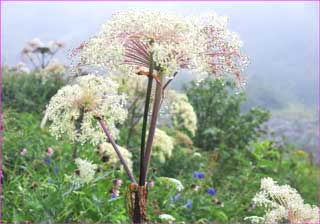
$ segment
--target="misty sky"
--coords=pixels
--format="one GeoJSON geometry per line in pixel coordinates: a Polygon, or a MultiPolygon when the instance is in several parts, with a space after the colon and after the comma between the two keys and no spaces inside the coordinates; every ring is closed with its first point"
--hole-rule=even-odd
{"type": "MultiPolygon", "coordinates": [[[[100,25],[108,19],[114,11],[136,8],[160,9],[183,15],[195,15],[213,11],[220,15],[224,15],[230,18],[229,26],[230,30],[238,32],[244,43],[244,52],[249,56],[251,63],[247,71],[249,80],[254,77],[266,86],[272,86],[281,90],[298,88],[307,89],[313,93],[306,96],[314,104],[317,100],[318,89],[319,59],[318,51],[319,47],[319,2],[313,2],[179,2],[45,2],[2,2],[2,30],[1,34],[2,44],[2,60],[4,64],[14,65],[20,61],[20,52],[26,42],[36,37],[46,42],[52,40],[60,40],[65,42],[68,47],[58,56],[67,64],[66,57],[68,50],[77,46],[81,41],[85,41],[99,30],[100,25]]],[[[305,94],[303,89],[300,94],[305,94]]]]}

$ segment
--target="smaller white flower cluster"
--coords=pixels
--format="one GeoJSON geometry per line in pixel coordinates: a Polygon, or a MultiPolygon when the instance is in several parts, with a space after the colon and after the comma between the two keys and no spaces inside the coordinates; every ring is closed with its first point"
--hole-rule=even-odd
{"type": "MultiPolygon", "coordinates": [[[[107,163],[113,166],[117,166],[116,165],[122,169],[123,166],[120,163],[119,157],[117,155],[113,147],[110,143],[105,143],[107,142],[103,143],[99,146],[99,152],[100,156],[107,156],[108,158],[107,163]]],[[[132,166],[133,164],[132,160],[132,156],[131,152],[127,150],[127,149],[120,146],[118,146],[118,148],[123,157],[127,164],[130,170],[132,170],[132,166]]]]}
{"type": "Polygon", "coordinates": [[[65,66],[62,64],[57,60],[54,60],[50,62],[44,69],[40,70],[41,74],[44,75],[61,75],[65,74],[66,70],[65,66]]]}
{"type": "Polygon", "coordinates": [[[296,190],[287,185],[279,186],[273,179],[268,177],[261,180],[261,191],[257,193],[253,200],[256,205],[264,207],[266,211],[265,217],[260,217],[254,216],[245,218],[253,222],[260,223],[275,223],[284,221],[288,221],[291,223],[319,223],[319,208],[316,206],[312,206],[308,204],[305,204],[303,200],[299,194],[296,190]]]}
{"type": "Polygon", "coordinates": [[[108,78],[91,74],[76,79],[74,84],[66,86],[59,90],[56,95],[52,97],[46,111],[46,115],[52,122],[50,128],[51,133],[58,138],[64,136],[68,137],[70,140],[82,143],[89,142],[95,145],[106,141],[105,134],[95,118],[97,116],[102,117],[111,133],[114,138],[118,135],[118,131],[115,125],[124,121],[127,115],[125,108],[124,110],[125,96],[117,94],[118,84],[108,78]]]}
{"type": "Polygon", "coordinates": [[[168,222],[172,221],[175,221],[175,218],[172,216],[168,214],[161,214],[160,216],[159,214],[159,219],[160,219],[164,221],[170,221],[168,222]]]}
{"type": "Polygon", "coordinates": [[[78,157],[75,161],[76,164],[78,168],[78,175],[75,176],[75,180],[74,180],[76,183],[83,184],[91,182],[94,178],[95,173],[97,168],[97,165],[93,164],[90,162],[86,160],[83,160],[79,158],[78,157]]]}
{"type": "Polygon", "coordinates": [[[176,179],[167,177],[158,177],[157,179],[160,183],[173,184],[176,188],[177,191],[181,191],[185,188],[184,187],[180,181],[176,179]]]}
{"type": "Polygon", "coordinates": [[[158,158],[161,163],[164,163],[166,159],[166,157],[170,158],[172,154],[172,150],[174,149],[174,142],[172,138],[173,137],[168,136],[165,132],[160,129],[156,129],[153,141],[152,149],[152,155],[153,155],[158,158]]]}
{"type": "Polygon", "coordinates": [[[46,48],[50,54],[52,54],[54,53],[65,46],[63,42],[59,41],[50,41],[46,44],[44,44],[39,38],[35,38],[33,39],[27,43],[27,45],[23,48],[22,53],[22,54],[31,56],[31,54],[41,50],[41,48],[46,48]]]}
{"type": "Polygon", "coordinates": [[[185,129],[189,131],[192,135],[194,135],[197,128],[197,119],[196,114],[192,106],[189,102],[187,96],[184,94],[178,93],[172,90],[170,90],[169,92],[168,90],[169,111],[172,121],[174,127],[178,129],[185,129]]]}

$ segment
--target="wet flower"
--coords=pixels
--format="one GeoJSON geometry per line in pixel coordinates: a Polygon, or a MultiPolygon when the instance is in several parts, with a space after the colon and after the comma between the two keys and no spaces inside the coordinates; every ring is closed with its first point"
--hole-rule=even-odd
{"type": "Polygon", "coordinates": [[[211,195],[212,195],[212,196],[216,194],[216,192],[214,188],[209,188],[207,192],[211,195]]]}
{"type": "Polygon", "coordinates": [[[23,157],[24,156],[27,154],[27,149],[25,148],[23,148],[20,153],[23,157]]]}
{"type": "Polygon", "coordinates": [[[48,147],[47,151],[47,155],[50,156],[52,156],[54,152],[53,148],[49,147],[48,147]]]}

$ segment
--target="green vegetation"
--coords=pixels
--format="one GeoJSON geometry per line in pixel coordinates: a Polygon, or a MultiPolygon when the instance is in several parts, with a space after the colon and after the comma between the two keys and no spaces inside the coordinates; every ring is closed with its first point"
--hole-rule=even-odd
{"type": "MultiPolygon", "coordinates": [[[[208,222],[215,221],[228,223],[243,222],[245,217],[264,214],[262,210],[253,208],[252,199],[259,190],[261,177],[270,177],[282,184],[288,184],[297,190],[307,203],[318,205],[317,196],[319,170],[305,151],[297,150],[295,146],[284,143],[265,135],[264,123],[269,120],[269,113],[262,109],[251,108],[245,113],[240,113],[240,108],[245,99],[244,93],[236,94],[233,84],[219,80],[206,80],[197,85],[193,83],[185,89],[190,102],[197,114],[198,124],[197,130],[193,138],[189,133],[161,125],[161,129],[173,139],[174,147],[171,156],[167,156],[164,163],[155,157],[152,161],[149,181],[154,181],[154,187],[149,186],[148,217],[151,222],[163,222],[159,218],[159,214],[170,214],[178,222],[208,222]],[[176,185],[159,178],[164,176],[174,178],[180,181],[184,188],[179,190],[176,185]]],[[[73,158],[74,145],[64,139],[57,140],[50,135],[47,128],[40,129],[40,123],[43,116],[42,112],[51,97],[66,82],[55,78],[44,81],[36,75],[8,73],[3,74],[3,179],[2,217],[4,222],[71,222],[128,223],[129,219],[125,208],[127,186],[129,182],[125,173],[110,164],[97,153],[97,148],[90,145],[77,145],[78,157],[87,159],[98,166],[94,179],[91,183],[80,186],[74,184],[73,178],[77,173],[77,168],[73,158]],[[120,193],[118,197],[112,197],[110,190],[114,188],[114,179],[120,179],[124,182],[119,189],[120,193]],[[49,156],[47,150],[50,146],[55,152],[49,156]],[[20,154],[23,147],[27,150],[25,154],[20,154]]],[[[129,149],[133,155],[134,170],[137,171],[138,165],[141,125],[139,124],[133,131],[129,149]]],[[[128,129],[123,125],[120,129],[120,138],[117,144],[126,146],[128,129]]]]}

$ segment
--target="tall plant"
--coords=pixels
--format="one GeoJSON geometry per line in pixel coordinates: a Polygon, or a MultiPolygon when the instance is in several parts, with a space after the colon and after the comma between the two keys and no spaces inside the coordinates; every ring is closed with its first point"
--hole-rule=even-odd
{"type": "MultiPolygon", "coordinates": [[[[112,75],[125,74],[132,76],[138,75],[147,77],[147,84],[142,129],[141,140],[139,181],[137,182],[122,156],[114,140],[112,130],[121,114],[122,108],[118,95],[107,93],[113,86],[109,80],[96,82],[93,76],[85,81],[78,80],[82,87],[69,95],[73,100],[69,105],[72,116],[68,115],[65,110],[58,115],[66,118],[53,120],[53,125],[58,122],[64,122],[65,125],[70,124],[65,131],[75,131],[71,136],[76,141],[81,140],[96,143],[107,139],[111,143],[127,173],[131,183],[128,188],[128,211],[132,218],[134,223],[142,223],[147,221],[146,207],[147,199],[147,188],[146,184],[154,137],[160,108],[168,85],[181,70],[189,70],[201,77],[211,75],[220,76],[228,74],[234,75],[239,85],[243,82],[241,71],[248,61],[246,57],[240,51],[242,44],[237,35],[227,30],[227,18],[211,14],[206,16],[187,18],[155,11],[138,11],[133,10],[115,13],[108,22],[102,25],[102,31],[73,51],[73,67],[75,72],[86,70],[105,71],[112,75]],[[153,95],[153,107],[148,130],[149,106],[153,95]],[[73,93],[79,98],[71,97],[73,93]],[[104,132],[106,139],[101,138],[104,132]]],[[[54,104],[53,108],[59,108],[58,104],[54,104]]]]}

